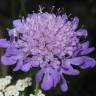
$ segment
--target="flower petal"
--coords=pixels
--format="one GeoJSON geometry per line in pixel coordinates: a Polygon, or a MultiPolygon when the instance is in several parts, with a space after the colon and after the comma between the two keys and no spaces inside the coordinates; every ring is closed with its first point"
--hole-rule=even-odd
{"type": "Polygon", "coordinates": [[[16,63],[16,62],[15,58],[11,57],[2,56],[1,58],[1,62],[5,65],[12,65],[16,63]]]}
{"type": "Polygon", "coordinates": [[[44,70],[43,69],[39,70],[36,74],[36,77],[35,78],[37,83],[40,83],[43,78],[44,70]]]}
{"type": "Polygon", "coordinates": [[[63,92],[66,92],[68,89],[67,83],[65,78],[62,76],[61,77],[62,82],[60,86],[60,87],[63,92]]]}
{"type": "Polygon", "coordinates": [[[92,48],[88,48],[84,50],[82,50],[80,54],[82,55],[86,55],[94,51],[95,49],[93,46],[92,48]]]}
{"type": "Polygon", "coordinates": [[[74,30],[78,27],[79,19],[78,17],[75,17],[71,23],[72,23],[72,29],[74,30]]]}
{"type": "Polygon", "coordinates": [[[18,55],[19,52],[18,51],[15,47],[8,47],[5,54],[7,56],[13,56],[18,55]]]}
{"type": "Polygon", "coordinates": [[[94,68],[92,67],[96,66],[96,60],[87,56],[83,56],[84,63],[81,65],[80,64],[80,68],[84,69],[89,68],[94,68]]]}
{"type": "Polygon", "coordinates": [[[47,73],[47,74],[44,75],[43,81],[41,85],[41,88],[46,91],[47,90],[51,89],[53,85],[53,81],[52,76],[47,73]]]}
{"type": "Polygon", "coordinates": [[[38,67],[39,65],[39,61],[35,60],[37,61],[33,60],[31,63],[32,67],[38,67]]]}
{"type": "Polygon", "coordinates": [[[88,41],[86,42],[85,42],[81,44],[81,50],[86,50],[89,46],[89,41],[88,41]]]}
{"type": "Polygon", "coordinates": [[[22,23],[20,19],[15,20],[13,21],[13,25],[16,27],[19,27],[22,23]]]}
{"type": "Polygon", "coordinates": [[[74,70],[71,66],[69,69],[63,69],[63,71],[62,72],[67,75],[79,75],[80,74],[79,70],[75,69],[74,70]]]}
{"type": "Polygon", "coordinates": [[[10,43],[5,39],[0,39],[0,47],[6,48],[10,46],[10,43]]]}
{"type": "Polygon", "coordinates": [[[69,59],[70,63],[73,65],[81,65],[83,62],[83,58],[81,57],[74,57],[76,58],[69,59]]]}
{"type": "Polygon", "coordinates": [[[57,71],[53,70],[51,75],[53,80],[54,86],[55,88],[57,84],[58,84],[60,80],[60,75],[57,71]]]}
{"type": "Polygon", "coordinates": [[[64,74],[71,75],[79,75],[80,73],[80,72],[72,67],[71,64],[70,60],[66,60],[64,64],[62,66],[62,71],[64,74]]]}
{"type": "Polygon", "coordinates": [[[17,64],[15,68],[14,67],[13,71],[17,71],[20,70],[23,65],[23,60],[21,59],[19,59],[17,64]]]}
{"type": "Polygon", "coordinates": [[[13,36],[16,35],[17,37],[16,30],[15,28],[11,29],[8,29],[8,34],[9,36],[13,36]]]}
{"type": "Polygon", "coordinates": [[[29,63],[23,64],[23,66],[21,68],[22,71],[27,72],[30,70],[31,66],[31,62],[27,62],[29,63]]]}
{"type": "Polygon", "coordinates": [[[82,36],[87,37],[88,35],[88,33],[86,29],[81,29],[77,30],[76,34],[77,32],[77,36],[82,36]]]}

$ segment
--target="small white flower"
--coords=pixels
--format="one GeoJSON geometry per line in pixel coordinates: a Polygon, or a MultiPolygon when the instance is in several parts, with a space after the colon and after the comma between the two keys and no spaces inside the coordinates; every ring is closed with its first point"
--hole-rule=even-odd
{"type": "Polygon", "coordinates": [[[30,86],[32,84],[31,79],[32,78],[26,78],[22,80],[18,80],[16,84],[16,88],[17,87],[19,91],[24,91],[26,87],[30,86]]]}
{"type": "MultiPolygon", "coordinates": [[[[21,96],[20,93],[20,92],[26,90],[24,89],[32,84],[32,79],[28,77],[24,79],[18,80],[15,85],[11,85],[11,83],[10,85],[12,77],[10,76],[6,76],[5,78],[1,78],[0,81],[0,96],[21,96]]],[[[22,96],[24,96],[23,94],[22,96]]]]}
{"type": "Polygon", "coordinates": [[[5,79],[7,80],[11,80],[13,78],[10,76],[6,76],[5,79]]]}
{"type": "Polygon", "coordinates": [[[12,77],[10,76],[6,76],[5,78],[1,78],[0,81],[0,90],[4,90],[7,85],[11,83],[11,81],[12,77]]]}
{"type": "Polygon", "coordinates": [[[19,96],[19,92],[17,88],[15,87],[17,86],[11,85],[13,86],[8,86],[5,90],[5,96],[19,96]]]}
{"type": "Polygon", "coordinates": [[[45,96],[40,89],[39,91],[38,89],[38,93],[37,91],[36,96],[45,96]]]}
{"type": "Polygon", "coordinates": [[[32,94],[31,94],[28,96],[36,96],[32,94]]]}
{"type": "Polygon", "coordinates": [[[4,96],[2,92],[0,92],[0,96],[4,96]]]}
{"type": "Polygon", "coordinates": [[[35,95],[33,94],[28,95],[30,96],[46,96],[41,92],[43,91],[39,90],[35,92],[35,95]]]}

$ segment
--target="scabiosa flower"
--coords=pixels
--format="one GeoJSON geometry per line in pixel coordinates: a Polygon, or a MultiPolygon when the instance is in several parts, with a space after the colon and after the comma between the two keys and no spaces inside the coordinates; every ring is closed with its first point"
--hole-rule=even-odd
{"type": "Polygon", "coordinates": [[[15,64],[17,66],[12,70],[16,71],[21,70],[25,72],[29,71],[32,68],[36,68],[36,67],[40,68],[36,75],[36,81],[37,83],[41,83],[41,88],[44,90],[48,90],[52,88],[52,87],[56,87],[57,84],[60,84],[61,90],[65,92],[66,91],[68,90],[67,82],[65,78],[64,79],[64,74],[71,75],[79,75],[80,71],[74,68],[73,69],[73,65],[77,66],[83,69],[88,68],[92,68],[96,65],[96,61],[92,58],[86,55],[92,52],[95,48],[93,47],[89,48],[89,41],[86,41],[86,38],[88,34],[86,29],[81,28],[77,29],[79,21],[78,17],[74,17],[72,20],[68,20],[68,16],[65,14],[61,16],[62,15],[57,15],[50,13],[44,12],[46,13],[40,12],[38,13],[28,14],[27,18],[22,17],[22,19],[18,19],[13,21],[13,27],[12,29],[8,29],[8,33],[10,38],[10,40],[2,39],[0,39],[0,47],[6,48],[6,52],[5,53],[1,58],[2,63],[5,65],[11,65],[15,64]],[[81,42],[81,38],[83,38],[86,42],[81,42]]]}

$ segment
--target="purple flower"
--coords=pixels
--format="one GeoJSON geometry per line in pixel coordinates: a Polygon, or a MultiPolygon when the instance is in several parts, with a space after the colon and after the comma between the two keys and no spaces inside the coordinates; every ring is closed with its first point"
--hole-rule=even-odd
{"type": "Polygon", "coordinates": [[[36,67],[40,68],[36,75],[36,81],[37,83],[41,83],[41,88],[44,90],[48,90],[52,88],[57,86],[57,84],[61,84],[60,85],[61,90],[65,92],[66,91],[68,90],[67,82],[65,78],[64,79],[64,74],[69,75],[79,75],[80,73],[78,69],[73,68],[73,65],[76,66],[80,67],[82,69],[89,68],[93,68],[96,64],[96,60],[88,56],[87,55],[95,50],[95,48],[93,47],[89,48],[89,43],[88,41],[84,42],[82,41],[81,43],[81,37],[85,41],[88,34],[86,29],[80,28],[81,29],[76,28],[78,27],[79,19],[76,17],[69,21],[67,15],[65,14],[61,16],[62,15],[57,15],[45,12],[46,13],[37,13],[29,14],[26,18],[18,19],[13,21],[13,27],[12,29],[8,29],[8,33],[10,38],[10,40],[2,39],[0,39],[0,47],[6,48],[6,52],[5,53],[1,58],[2,63],[5,65],[11,65],[15,64],[17,66],[12,70],[16,71],[21,70],[25,72],[29,71],[31,68],[35,68],[36,67]]]}

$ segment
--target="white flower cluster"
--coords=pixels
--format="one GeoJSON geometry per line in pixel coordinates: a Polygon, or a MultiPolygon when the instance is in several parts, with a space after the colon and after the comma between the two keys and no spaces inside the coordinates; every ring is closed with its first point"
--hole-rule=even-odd
{"type": "Polygon", "coordinates": [[[20,80],[17,81],[15,85],[11,85],[11,83],[10,85],[12,77],[10,76],[6,76],[5,78],[1,78],[0,81],[0,96],[20,96],[20,92],[24,91],[26,87],[30,86],[32,83],[31,81],[32,79],[28,77],[24,79],[20,80]]]}
{"type": "MultiPolygon", "coordinates": [[[[0,81],[0,91],[3,91],[7,85],[9,85],[11,82],[12,77],[10,76],[6,76],[5,78],[1,78],[0,81]]],[[[1,96],[1,92],[0,95],[1,96]]]]}
{"type": "Polygon", "coordinates": [[[31,94],[28,96],[45,96],[42,92],[41,90],[37,90],[39,91],[35,92],[35,94],[31,94]]]}

